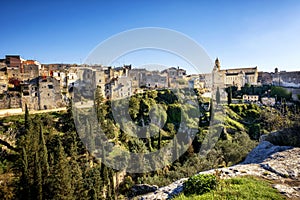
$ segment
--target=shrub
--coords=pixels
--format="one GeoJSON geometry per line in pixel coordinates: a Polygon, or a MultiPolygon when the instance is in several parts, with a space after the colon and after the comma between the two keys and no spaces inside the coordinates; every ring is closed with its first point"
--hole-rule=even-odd
{"type": "Polygon", "coordinates": [[[189,195],[194,194],[200,195],[210,191],[216,188],[217,184],[217,180],[215,175],[207,174],[200,174],[190,177],[183,185],[184,189],[183,190],[185,195],[189,195]]]}

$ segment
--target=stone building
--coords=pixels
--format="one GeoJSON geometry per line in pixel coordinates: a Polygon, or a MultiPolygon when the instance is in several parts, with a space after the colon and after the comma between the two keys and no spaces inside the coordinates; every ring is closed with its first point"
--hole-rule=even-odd
{"type": "Polygon", "coordinates": [[[7,108],[21,108],[21,104],[22,104],[21,100],[21,96],[19,92],[15,91],[8,91],[7,94],[7,104],[8,102],[7,108]]]}
{"type": "Polygon", "coordinates": [[[258,84],[263,85],[271,85],[273,82],[272,74],[268,72],[258,72],[258,84]]]}
{"type": "Polygon", "coordinates": [[[278,86],[289,87],[293,87],[300,88],[300,71],[289,71],[291,72],[283,71],[279,71],[278,68],[275,68],[275,72],[270,74],[272,75],[272,84],[278,86]]]}
{"type": "Polygon", "coordinates": [[[191,88],[196,89],[200,89],[204,88],[204,83],[205,85],[204,81],[201,80],[203,79],[201,79],[199,74],[194,74],[190,75],[187,75],[188,84],[188,88],[193,89],[191,88]]]}
{"type": "Polygon", "coordinates": [[[243,97],[242,97],[244,102],[258,102],[259,100],[259,95],[243,95],[243,97]]]}
{"type": "Polygon", "coordinates": [[[20,72],[21,74],[21,67],[23,59],[20,56],[16,55],[6,55],[5,60],[5,62],[7,66],[7,71],[8,79],[20,79],[21,77],[20,72]]]}
{"type": "Polygon", "coordinates": [[[6,65],[5,63],[1,63],[0,61],[0,94],[2,94],[7,91],[8,87],[8,83],[7,70],[6,65]]]}
{"type": "Polygon", "coordinates": [[[144,84],[145,82],[145,87],[150,88],[167,88],[168,86],[168,77],[164,74],[160,74],[159,71],[151,71],[153,72],[148,72],[143,75],[145,76],[142,76],[142,80],[144,84]]]}
{"type": "Polygon", "coordinates": [[[14,56],[7,55],[5,59],[4,59],[7,66],[6,71],[8,80],[10,83],[14,83],[18,82],[18,84],[20,84],[24,82],[29,82],[30,80],[35,78],[39,76],[39,72],[41,67],[41,65],[38,61],[32,60],[25,60],[20,57],[21,56],[13,55],[14,56]]]}
{"type": "Polygon", "coordinates": [[[257,85],[258,79],[258,72],[257,67],[247,68],[225,69],[221,69],[221,66],[218,57],[215,61],[215,65],[213,70],[211,74],[202,74],[200,75],[200,79],[205,82],[204,83],[205,87],[211,88],[215,88],[220,87],[218,88],[223,88],[231,86],[236,86],[240,89],[242,87],[247,83],[251,85],[257,85]]]}
{"type": "Polygon", "coordinates": [[[39,100],[39,91],[38,86],[39,77],[37,77],[35,78],[30,80],[30,81],[23,84],[22,83],[21,90],[22,106],[22,110],[25,110],[25,105],[27,104],[28,109],[31,110],[38,110],[40,109],[39,100]]]}
{"type": "Polygon", "coordinates": [[[286,87],[296,88],[300,88],[300,71],[288,71],[290,72],[284,71],[279,71],[279,69],[277,68],[275,68],[274,72],[259,72],[258,81],[260,84],[265,85],[272,85],[286,87]]]}
{"type": "Polygon", "coordinates": [[[109,93],[106,93],[106,97],[109,97],[109,99],[115,99],[127,97],[132,95],[132,82],[130,78],[126,76],[122,76],[115,78],[111,81],[110,85],[110,89],[109,93]]]}
{"type": "Polygon", "coordinates": [[[137,69],[133,69],[128,72],[128,76],[132,79],[132,86],[134,90],[135,91],[136,91],[140,88],[167,88],[168,86],[168,77],[167,73],[165,73],[157,71],[149,71],[143,68],[135,68],[137,69]]]}
{"type": "Polygon", "coordinates": [[[44,109],[53,109],[65,106],[66,105],[62,98],[59,81],[52,77],[42,77],[37,81],[39,81],[38,92],[38,99],[39,109],[43,110],[44,109]]]}
{"type": "Polygon", "coordinates": [[[144,68],[133,68],[135,69],[131,69],[128,73],[128,75],[132,80],[132,86],[134,90],[138,90],[137,89],[142,87],[146,87],[146,79],[143,77],[145,77],[147,72],[149,72],[144,68]]]}
{"type": "Polygon", "coordinates": [[[29,82],[30,80],[35,78],[39,76],[39,72],[41,65],[36,61],[30,60],[28,60],[23,62],[20,71],[20,76],[21,82],[29,82]]]}
{"type": "Polygon", "coordinates": [[[162,71],[161,74],[165,74],[167,77],[168,87],[175,88],[182,87],[186,87],[188,86],[187,82],[184,78],[186,75],[186,70],[182,69],[178,67],[177,68],[173,67],[171,67],[162,71]]]}
{"type": "Polygon", "coordinates": [[[4,94],[1,94],[0,97],[0,109],[4,109],[17,108],[21,108],[21,96],[19,92],[13,91],[8,91],[4,94]]]}

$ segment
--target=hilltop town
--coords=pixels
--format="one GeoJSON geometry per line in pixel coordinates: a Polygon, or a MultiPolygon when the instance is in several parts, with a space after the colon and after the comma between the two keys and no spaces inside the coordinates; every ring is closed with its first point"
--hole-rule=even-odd
{"type": "MultiPolygon", "coordinates": [[[[66,106],[70,97],[79,80],[84,80],[89,82],[93,88],[100,88],[104,99],[113,99],[122,98],[141,92],[146,89],[165,88],[197,88],[209,93],[213,87],[224,88],[231,86],[235,86],[240,90],[245,84],[254,86],[271,85],[284,87],[291,92],[294,100],[298,100],[298,95],[300,92],[300,71],[292,72],[281,71],[277,68],[272,72],[265,72],[259,71],[258,67],[254,67],[227,69],[222,69],[218,57],[215,61],[215,65],[212,73],[208,74],[187,74],[185,69],[177,67],[170,67],[161,71],[152,71],[142,68],[135,68],[130,65],[126,65],[119,67],[105,66],[97,65],[93,66],[70,64],[42,64],[35,60],[26,60],[17,55],[7,55],[4,59],[0,59],[0,109],[15,109],[24,110],[27,103],[29,110],[43,110],[60,108],[66,106]]],[[[257,101],[260,96],[243,96],[244,100],[257,101]]],[[[226,94],[222,93],[222,98],[226,98],[226,94]]]]}
{"type": "MultiPolygon", "coordinates": [[[[251,175],[270,179],[277,189],[288,197],[299,197],[299,188],[275,181],[287,181],[298,184],[299,178],[294,174],[299,171],[290,152],[298,153],[299,149],[278,154],[281,160],[276,159],[264,160],[260,163],[251,162],[247,165],[235,165],[242,162],[263,137],[269,137],[269,143],[265,141],[256,148],[253,158],[266,157],[260,152],[269,152],[268,156],[277,152],[273,149],[291,149],[299,146],[299,105],[297,93],[300,89],[299,84],[298,72],[282,72],[277,69],[273,72],[260,72],[257,67],[233,69],[223,69],[217,58],[211,74],[187,74],[186,70],[179,67],[170,67],[161,71],[152,71],[125,65],[120,67],[59,64],[42,64],[34,60],[26,60],[18,56],[7,56],[1,62],[1,103],[0,144],[0,199],[31,199],[31,195],[51,199],[58,199],[63,195],[69,199],[108,199],[130,199],[134,198],[151,199],[168,199],[174,195],[185,195],[185,180],[197,173],[212,169],[222,170],[222,174],[216,176],[222,185],[223,177],[230,178],[236,176],[251,175]],[[215,134],[215,130],[220,130],[217,139],[205,157],[200,157],[202,147],[207,145],[206,141],[211,139],[211,133],[215,134]],[[195,91],[196,101],[179,101],[177,96],[189,97],[195,91]],[[217,97],[214,104],[212,98],[203,98],[208,95],[217,97]],[[220,123],[220,117],[224,113],[224,123],[220,123]],[[182,90],[178,93],[172,92],[178,88],[182,90]],[[233,102],[228,102],[231,92],[233,102]],[[268,103],[275,106],[260,106],[268,103]],[[284,98],[282,91],[289,95],[284,98]],[[74,103],[70,106],[70,97],[74,103]],[[171,160],[170,164],[165,164],[167,160],[171,160]],[[287,162],[291,167],[283,166],[287,162]],[[59,109],[67,111],[55,112],[59,109]],[[19,112],[10,113],[11,110],[19,112]]],[[[275,188],[271,194],[282,197],[275,188]]]]}

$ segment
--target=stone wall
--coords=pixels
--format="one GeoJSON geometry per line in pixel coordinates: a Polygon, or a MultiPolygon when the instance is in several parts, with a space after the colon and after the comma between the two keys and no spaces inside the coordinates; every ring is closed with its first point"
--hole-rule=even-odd
{"type": "Polygon", "coordinates": [[[40,78],[39,83],[39,89],[38,87],[39,93],[39,107],[41,110],[46,109],[53,109],[61,107],[63,107],[65,104],[62,99],[62,96],[60,91],[60,87],[59,80],[58,82],[55,78],[49,77],[45,78],[40,78]]]}

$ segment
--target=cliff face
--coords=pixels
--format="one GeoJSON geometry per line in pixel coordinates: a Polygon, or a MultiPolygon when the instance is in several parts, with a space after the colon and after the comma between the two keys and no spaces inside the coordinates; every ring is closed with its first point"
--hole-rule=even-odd
{"type": "MultiPolygon", "coordinates": [[[[250,152],[245,161],[237,165],[227,168],[221,168],[203,172],[199,172],[202,174],[214,174],[217,170],[221,177],[222,178],[228,178],[238,176],[243,176],[248,175],[260,177],[268,180],[272,180],[273,184],[273,187],[277,189],[288,198],[295,199],[300,199],[300,147],[284,146],[277,146],[263,139],[259,145],[250,152]]],[[[152,193],[138,197],[137,199],[170,199],[174,195],[181,193],[183,189],[183,182],[188,178],[183,178],[167,186],[158,189],[152,193]]],[[[275,137],[280,136],[284,133],[276,133],[275,137]]],[[[267,138],[271,138],[272,134],[267,138]]]]}

